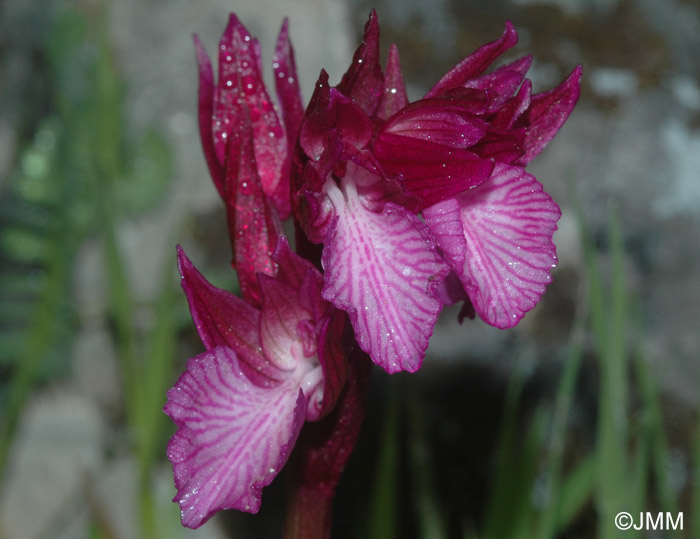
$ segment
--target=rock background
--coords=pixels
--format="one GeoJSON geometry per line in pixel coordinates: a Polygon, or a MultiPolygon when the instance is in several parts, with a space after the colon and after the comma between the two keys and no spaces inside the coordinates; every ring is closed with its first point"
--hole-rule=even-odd
{"type": "MultiPolygon", "coordinates": [[[[642,349],[662,386],[669,411],[673,412],[672,432],[686,431],[697,407],[700,376],[700,248],[700,60],[700,4],[691,0],[517,0],[494,2],[474,0],[384,0],[371,3],[379,12],[384,52],[390,42],[397,42],[411,97],[416,98],[467,53],[502,33],[504,19],[512,20],[521,38],[514,54],[535,54],[531,74],[536,90],[545,91],[563,79],[578,62],[585,66],[582,100],[557,139],[529,167],[565,211],[556,240],[561,258],[554,284],[542,303],[515,331],[503,332],[472,321],[459,328],[453,316],[444,317],[432,341],[423,376],[428,388],[440,387],[440,376],[445,370],[475,377],[464,385],[480,397],[479,380],[495,381],[480,388],[492,397],[503,392],[503,379],[514,359],[525,357],[540,374],[542,392],[550,385],[568,340],[584,273],[573,191],[602,254],[606,252],[609,208],[614,207],[621,222],[627,258],[628,285],[640,303],[642,349]]],[[[191,2],[184,0],[123,0],[111,3],[109,22],[118,66],[127,86],[126,102],[129,127],[136,133],[152,125],[164,133],[174,152],[173,176],[166,196],[157,209],[124,222],[118,236],[137,295],[145,304],[156,296],[167,260],[174,259],[173,242],[181,243],[206,274],[222,274],[229,257],[226,237],[220,232],[224,218],[201,155],[196,124],[196,74],[190,34],[198,32],[211,54],[231,9],[260,40],[267,69],[282,16],[288,15],[305,97],[309,97],[318,72],[324,66],[336,82],[350,61],[371,5],[365,0],[304,0],[284,5],[273,0],[191,2]]],[[[133,461],[105,457],[115,436],[104,419],[119,405],[119,385],[105,317],[104,268],[97,247],[87,243],[80,253],[75,300],[85,317],[73,348],[72,374],[42,388],[24,412],[0,502],[0,536],[16,539],[42,537],[81,537],[84,512],[65,500],[91,488],[121,537],[132,537],[134,514],[128,507],[135,487],[127,480],[133,461]],[[61,534],[46,535],[58,519],[61,534]]],[[[7,0],[0,5],[0,92],[0,195],[18,152],[17,113],[35,82],[30,53],[57,9],[70,1],[56,2],[48,10],[41,1],[7,0]]],[[[166,465],[158,472],[166,501],[171,497],[169,471],[166,465]]],[[[690,451],[681,435],[676,452],[682,469],[690,451]]],[[[216,524],[199,531],[198,537],[220,537],[216,524]]],[[[485,421],[499,412],[485,411],[485,421]]]]}

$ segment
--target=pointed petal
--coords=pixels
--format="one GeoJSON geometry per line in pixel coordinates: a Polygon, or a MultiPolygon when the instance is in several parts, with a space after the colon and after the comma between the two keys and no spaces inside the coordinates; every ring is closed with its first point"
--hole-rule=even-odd
{"type": "Polygon", "coordinates": [[[359,149],[365,147],[369,142],[373,133],[371,120],[357,104],[334,88],[330,88],[326,98],[320,99],[314,110],[307,115],[300,131],[300,145],[308,157],[316,161],[323,160],[332,150],[334,140],[339,138],[344,146],[351,146],[359,149]]]}
{"type": "MultiPolygon", "coordinates": [[[[453,248],[451,234],[443,249],[451,253],[447,259],[460,278],[477,314],[488,323],[499,328],[513,327],[539,301],[551,279],[550,271],[556,264],[556,249],[551,240],[561,213],[559,208],[534,177],[519,167],[497,164],[491,177],[478,187],[457,196],[461,222],[466,240],[466,249],[461,266],[453,248]]],[[[428,225],[435,234],[439,245],[443,247],[444,237],[439,235],[431,224],[433,217],[428,211],[428,225]]],[[[452,210],[450,219],[455,218],[452,210]]]]}
{"type": "Polygon", "coordinates": [[[469,151],[408,137],[400,136],[382,132],[373,142],[373,152],[386,172],[395,176],[401,176],[408,191],[421,198],[423,208],[427,207],[477,185],[486,180],[493,169],[493,162],[482,159],[469,151]]]}
{"type": "Polygon", "coordinates": [[[253,39],[243,24],[232,14],[221,40],[219,50],[219,79],[215,94],[215,106],[214,139],[219,159],[222,163],[227,154],[228,140],[242,110],[247,110],[250,117],[255,147],[255,156],[264,191],[281,215],[287,215],[290,210],[289,193],[287,187],[285,167],[289,167],[287,141],[285,133],[265,88],[260,66],[261,62],[258,40],[253,39]]]}
{"type": "Polygon", "coordinates": [[[224,184],[224,174],[223,163],[217,157],[212,130],[212,124],[214,112],[214,86],[212,65],[208,55],[197,35],[193,35],[195,45],[199,75],[198,106],[198,118],[200,137],[206,161],[213,181],[219,193],[223,198],[224,184]]]}
{"type": "Polygon", "coordinates": [[[288,34],[288,19],[285,18],[279,34],[273,60],[273,66],[276,90],[280,105],[285,126],[290,156],[293,151],[297,140],[299,131],[304,115],[301,90],[299,84],[293,49],[288,34]]]}
{"type": "Polygon", "coordinates": [[[292,381],[269,388],[261,388],[250,382],[243,373],[236,355],[230,348],[219,347],[188,360],[187,369],[168,393],[168,401],[163,409],[179,427],[167,447],[167,455],[173,466],[175,482],[178,493],[174,499],[180,506],[183,525],[196,529],[218,510],[232,508],[253,513],[259,510],[262,488],[269,484],[284,465],[295,443],[304,420],[306,404],[304,395],[292,381]]]}
{"type": "Polygon", "coordinates": [[[453,197],[433,205],[423,210],[423,215],[426,224],[442,251],[444,258],[452,268],[461,268],[464,264],[467,247],[461,216],[460,207],[457,199],[453,197]]]}
{"type": "Polygon", "coordinates": [[[387,60],[387,64],[382,97],[377,110],[376,116],[381,119],[386,119],[396,113],[408,104],[408,100],[404,83],[400,68],[398,50],[394,44],[391,44],[387,60]]]}
{"type": "Polygon", "coordinates": [[[483,90],[488,90],[494,96],[489,108],[489,112],[496,111],[517,91],[524,79],[525,75],[532,63],[532,56],[528,55],[502,66],[492,73],[483,75],[476,79],[470,80],[465,83],[465,87],[483,90]]]}
{"type": "Polygon", "coordinates": [[[484,137],[476,144],[469,149],[481,158],[507,164],[511,164],[523,155],[524,151],[523,147],[525,135],[525,130],[522,128],[508,130],[490,129],[484,137]]]}
{"type": "Polygon", "coordinates": [[[475,144],[485,135],[487,126],[485,121],[454,106],[446,104],[442,106],[415,106],[435,100],[423,100],[405,108],[388,120],[382,132],[425,140],[455,148],[467,148],[475,144]]]}
{"type": "Polygon", "coordinates": [[[312,319],[312,314],[300,304],[297,291],[286,283],[263,274],[259,274],[262,302],[260,322],[260,330],[261,342],[265,357],[273,361],[278,368],[291,372],[304,358],[304,344],[297,331],[300,322],[312,319]]]}
{"type": "Polygon", "coordinates": [[[317,272],[322,283],[322,276],[311,262],[303,258],[292,251],[286,236],[281,235],[278,240],[277,245],[272,257],[278,266],[277,278],[282,281],[285,282],[295,289],[299,289],[303,282],[307,271],[312,270],[317,272]]]}
{"type": "Polygon", "coordinates": [[[211,285],[192,264],[182,249],[178,246],[178,266],[182,278],[181,284],[187,298],[194,323],[202,342],[208,351],[220,345],[230,347],[236,352],[247,375],[256,385],[265,386],[274,385],[285,377],[284,373],[264,358],[259,333],[260,312],[231,293],[211,285]]]}
{"type": "Polygon", "coordinates": [[[506,130],[511,128],[515,122],[526,112],[530,105],[531,99],[532,84],[529,79],[525,79],[522,84],[517,94],[509,100],[496,112],[491,121],[491,125],[493,128],[506,130]]]}
{"type": "Polygon", "coordinates": [[[425,97],[434,97],[442,94],[451,89],[461,87],[470,80],[482,74],[497,57],[517,43],[517,34],[512,24],[507,20],[505,30],[501,37],[495,41],[484,45],[463,60],[451,70],[428,92],[425,97]]]}
{"type": "Polygon", "coordinates": [[[281,232],[281,226],[264,193],[260,178],[254,149],[251,123],[245,108],[239,116],[237,125],[230,138],[226,167],[225,199],[234,266],[237,270],[242,296],[248,303],[260,305],[260,295],[256,274],[260,272],[270,275],[275,273],[275,264],[271,256],[281,232]]]}
{"type": "Polygon", "coordinates": [[[344,193],[333,183],[329,188],[329,195],[335,207],[337,216],[334,226],[325,242],[322,261],[325,271],[324,298],[349,314],[359,346],[370,355],[375,363],[391,373],[403,370],[415,372],[420,366],[441,305],[432,288],[447,275],[447,267],[436,253],[434,244],[422,222],[402,207],[388,203],[381,214],[364,209],[351,180],[343,182],[344,193]]]}
{"type": "MultiPolygon", "coordinates": [[[[348,372],[347,360],[341,342],[342,335],[345,324],[345,317],[341,312],[331,307],[327,316],[323,317],[319,323],[318,330],[318,358],[323,370],[324,381],[322,399],[318,404],[316,417],[322,418],[332,411],[346,383],[348,372]]],[[[308,420],[313,420],[310,416],[308,420]]]]}
{"type": "Polygon", "coordinates": [[[343,76],[341,82],[337,87],[340,92],[357,103],[368,115],[372,116],[376,110],[383,93],[384,79],[379,61],[379,26],[376,12],[372,10],[368,21],[365,26],[364,40],[355,52],[351,66],[343,76]]]}
{"type": "MultiPolygon", "coordinates": [[[[532,96],[532,102],[523,122],[528,126],[525,141],[525,154],[517,163],[521,165],[525,165],[541,152],[562,126],[572,111],[580,95],[580,86],[582,69],[579,65],[560,86],[549,91],[532,96]]],[[[521,125],[520,120],[516,125],[521,125]]]]}

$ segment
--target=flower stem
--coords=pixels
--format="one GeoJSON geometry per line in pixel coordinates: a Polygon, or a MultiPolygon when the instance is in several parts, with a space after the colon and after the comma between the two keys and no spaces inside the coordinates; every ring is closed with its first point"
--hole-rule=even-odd
{"type": "Polygon", "coordinates": [[[332,516],[332,501],[338,481],[355,446],[363,420],[372,364],[368,356],[361,351],[354,342],[354,337],[346,325],[346,333],[342,339],[348,362],[348,378],[345,388],[332,412],[320,421],[306,424],[300,435],[289,463],[287,510],[284,532],[284,539],[330,539],[332,516]]]}
{"type": "MultiPolygon", "coordinates": [[[[287,509],[284,532],[284,539],[330,539],[332,515],[332,504],[334,489],[322,488],[301,484],[294,480],[288,489],[287,504],[287,509]]],[[[297,475],[292,472],[290,476],[297,475]]]]}

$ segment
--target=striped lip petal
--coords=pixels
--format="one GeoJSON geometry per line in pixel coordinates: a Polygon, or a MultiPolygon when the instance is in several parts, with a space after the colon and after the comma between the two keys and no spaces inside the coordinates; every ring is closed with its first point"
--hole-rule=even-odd
{"type": "Polygon", "coordinates": [[[425,97],[434,97],[442,94],[449,90],[465,85],[469,80],[482,74],[490,65],[495,59],[517,43],[517,34],[512,24],[508,21],[504,32],[498,40],[484,45],[463,60],[451,70],[428,92],[425,97]]]}
{"type": "Polygon", "coordinates": [[[177,494],[174,499],[180,506],[182,524],[190,528],[198,528],[218,510],[231,508],[254,513],[260,509],[262,487],[269,485],[285,463],[296,441],[305,417],[306,400],[298,384],[291,380],[271,388],[260,388],[247,379],[234,352],[230,348],[218,347],[189,360],[185,371],[170,391],[164,410],[179,427],[167,446],[167,455],[172,464],[177,494]]]}
{"type": "Polygon", "coordinates": [[[427,225],[444,251],[451,254],[447,258],[462,282],[477,314],[489,324],[503,329],[515,326],[528,310],[533,308],[540,299],[551,279],[550,271],[556,264],[556,249],[551,240],[562,212],[534,177],[519,167],[497,164],[491,178],[476,188],[458,195],[456,199],[458,206],[445,204],[425,211],[427,225]],[[455,220],[459,217],[466,242],[466,249],[462,258],[458,256],[455,235],[455,220]]]}
{"type": "Polygon", "coordinates": [[[262,355],[262,346],[259,333],[259,325],[260,315],[259,311],[228,291],[215,287],[209,283],[193,265],[182,249],[178,246],[178,266],[182,278],[181,284],[187,298],[194,324],[207,351],[219,346],[231,347],[236,353],[240,361],[241,367],[256,385],[269,386],[277,384],[287,376],[262,355]]]}
{"type": "Polygon", "coordinates": [[[415,372],[420,366],[442,304],[436,297],[434,287],[449,273],[446,264],[435,252],[435,246],[424,224],[414,215],[401,206],[387,202],[382,212],[373,212],[364,207],[351,178],[345,177],[342,190],[333,181],[327,184],[328,195],[334,204],[337,216],[334,225],[325,241],[322,260],[325,271],[323,297],[348,314],[360,347],[369,354],[374,362],[390,373],[405,370],[415,372]]]}

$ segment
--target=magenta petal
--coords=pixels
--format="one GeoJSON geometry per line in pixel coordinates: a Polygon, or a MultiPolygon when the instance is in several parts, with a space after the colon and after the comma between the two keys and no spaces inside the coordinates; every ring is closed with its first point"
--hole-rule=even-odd
{"type": "Polygon", "coordinates": [[[527,55],[501,67],[491,73],[482,76],[476,79],[470,80],[465,83],[465,87],[483,90],[488,90],[493,94],[494,98],[489,108],[489,112],[493,112],[502,106],[504,102],[511,98],[520,86],[532,62],[532,55],[527,55]]]}
{"type": "Polygon", "coordinates": [[[374,362],[391,373],[403,370],[414,372],[420,367],[437,316],[442,306],[433,289],[447,274],[448,268],[436,253],[434,243],[425,226],[418,218],[403,207],[388,203],[381,213],[366,210],[359,198],[352,180],[343,183],[344,192],[334,185],[329,188],[329,196],[335,206],[337,216],[334,226],[324,244],[323,261],[325,272],[324,298],[348,313],[360,347],[369,354],[374,362]]]}
{"type": "Polygon", "coordinates": [[[469,80],[482,74],[497,57],[517,43],[517,34],[512,24],[507,20],[505,30],[501,37],[495,41],[484,45],[463,60],[443,77],[426,95],[426,98],[438,96],[449,90],[465,85],[469,80]]]}
{"type": "Polygon", "coordinates": [[[204,154],[212,179],[220,195],[224,197],[224,174],[223,163],[217,157],[212,130],[212,120],[214,112],[214,90],[213,71],[210,59],[197,35],[193,36],[195,46],[199,72],[198,117],[200,136],[204,154]]]}
{"type": "Polygon", "coordinates": [[[265,356],[275,363],[278,368],[288,371],[294,370],[304,357],[303,343],[299,336],[297,331],[300,322],[312,319],[312,313],[302,307],[298,298],[297,291],[288,284],[263,274],[259,274],[262,302],[260,322],[260,332],[262,348],[265,356]]]}
{"type": "Polygon", "coordinates": [[[282,281],[287,283],[295,289],[299,289],[306,275],[307,271],[311,270],[318,273],[319,281],[319,290],[322,280],[322,276],[311,262],[293,252],[290,247],[286,236],[280,236],[278,240],[277,245],[272,257],[278,266],[277,278],[282,281]]]}
{"type": "Polygon", "coordinates": [[[285,377],[281,371],[263,357],[259,332],[260,312],[235,295],[211,285],[192,264],[182,249],[178,246],[178,265],[182,279],[181,284],[188,301],[192,317],[201,340],[208,351],[220,345],[232,348],[238,356],[247,375],[258,385],[265,386],[274,385],[285,377]]]}
{"type": "Polygon", "coordinates": [[[515,126],[521,125],[521,121],[528,127],[525,140],[525,154],[517,163],[521,165],[525,165],[541,152],[562,126],[572,111],[580,95],[580,86],[582,71],[582,67],[578,66],[561,85],[547,92],[536,94],[532,97],[531,105],[526,115],[515,126]]]}
{"type": "Polygon", "coordinates": [[[431,206],[422,211],[426,224],[439,245],[445,259],[452,268],[461,268],[464,263],[467,249],[467,245],[461,218],[460,206],[457,199],[453,197],[431,206]]]}
{"type": "MultiPolygon", "coordinates": [[[[462,266],[452,265],[460,278],[477,314],[488,323],[499,328],[513,327],[539,301],[551,279],[550,271],[556,264],[556,249],[552,240],[561,213],[559,208],[534,177],[521,168],[497,164],[490,179],[476,188],[456,196],[466,243],[466,249],[462,266]]],[[[443,248],[443,238],[436,233],[436,239],[443,249],[454,255],[451,235],[443,248]]],[[[428,216],[427,221],[432,231],[437,232],[431,222],[434,216],[428,216]]],[[[453,264],[460,259],[451,255],[448,260],[453,264]]]]}
{"type": "Polygon", "coordinates": [[[281,225],[264,192],[258,172],[258,168],[254,149],[251,123],[246,110],[243,109],[231,133],[237,140],[231,140],[228,148],[229,152],[226,162],[225,198],[231,245],[233,253],[233,262],[238,274],[242,297],[251,304],[259,305],[260,301],[257,278],[258,271],[272,276],[275,271],[275,264],[270,255],[274,248],[281,233],[281,225]]]}
{"type": "Polygon", "coordinates": [[[314,160],[320,160],[329,153],[334,154],[333,147],[333,141],[339,137],[343,144],[357,148],[362,148],[368,144],[373,132],[371,120],[357,104],[334,88],[330,88],[327,93],[322,92],[314,109],[305,120],[300,131],[300,144],[307,156],[314,160]]]}
{"type": "Polygon", "coordinates": [[[285,19],[279,34],[273,60],[273,65],[275,85],[287,134],[290,156],[294,149],[298,136],[299,128],[302,122],[304,114],[301,91],[299,85],[293,49],[288,36],[288,20],[285,19]]]}
{"type": "Polygon", "coordinates": [[[355,52],[351,66],[343,76],[341,82],[337,87],[340,92],[354,101],[370,116],[374,114],[383,95],[384,78],[379,61],[379,26],[376,12],[372,10],[368,21],[365,26],[364,38],[363,42],[355,52]]]}
{"type": "Polygon", "coordinates": [[[389,50],[382,97],[376,112],[377,117],[384,120],[396,113],[408,104],[408,100],[403,79],[400,68],[398,50],[393,43],[389,50]]]}
{"type": "Polygon", "coordinates": [[[329,314],[320,320],[318,330],[318,358],[323,370],[324,379],[322,400],[317,406],[317,417],[320,419],[332,411],[345,385],[348,374],[348,367],[344,349],[342,348],[341,341],[345,320],[344,316],[341,312],[331,307],[329,314]]]}
{"type": "Polygon", "coordinates": [[[493,116],[491,122],[491,126],[496,129],[501,129],[506,130],[510,129],[517,120],[526,112],[530,105],[531,101],[531,96],[532,84],[529,79],[525,79],[522,84],[517,94],[507,101],[493,116]]]}
{"type": "Polygon", "coordinates": [[[455,148],[467,148],[476,143],[485,135],[487,126],[486,122],[473,115],[466,113],[454,106],[446,103],[442,106],[420,106],[421,103],[427,103],[434,100],[423,100],[405,108],[388,120],[382,132],[425,140],[455,148]]]}
{"type": "Polygon", "coordinates": [[[395,176],[401,176],[408,191],[421,198],[423,208],[430,206],[480,184],[488,178],[494,166],[493,162],[482,159],[469,151],[413,138],[395,135],[388,133],[382,133],[373,142],[373,152],[386,172],[395,176]]]}
{"type": "Polygon", "coordinates": [[[512,164],[524,154],[523,146],[525,135],[525,130],[521,127],[520,129],[504,130],[492,129],[476,144],[469,149],[483,159],[489,159],[499,163],[512,164]]]}
{"type": "Polygon", "coordinates": [[[265,194],[271,199],[276,209],[284,217],[290,212],[289,192],[287,184],[286,171],[289,165],[287,140],[285,132],[277,116],[272,102],[267,93],[262,76],[260,52],[257,40],[253,39],[242,23],[232,14],[221,40],[219,50],[219,79],[215,94],[214,125],[214,138],[219,159],[222,163],[227,153],[228,139],[231,135],[242,109],[247,110],[251,120],[257,165],[265,194]]]}
{"type": "Polygon", "coordinates": [[[305,417],[306,400],[298,385],[291,381],[269,388],[258,387],[245,377],[234,351],[228,348],[218,347],[189,360],[185,371],[170,391],[164,410],[179,427],[167,446],[167,455],[172,464],[177,494],[173,500],[180,504],[182,524],[193,529],[199,527],[218,510],[231,508],[254,513],[259,510],[262,488],[270,484],[285,463],[297,438],[305,417]]]}

